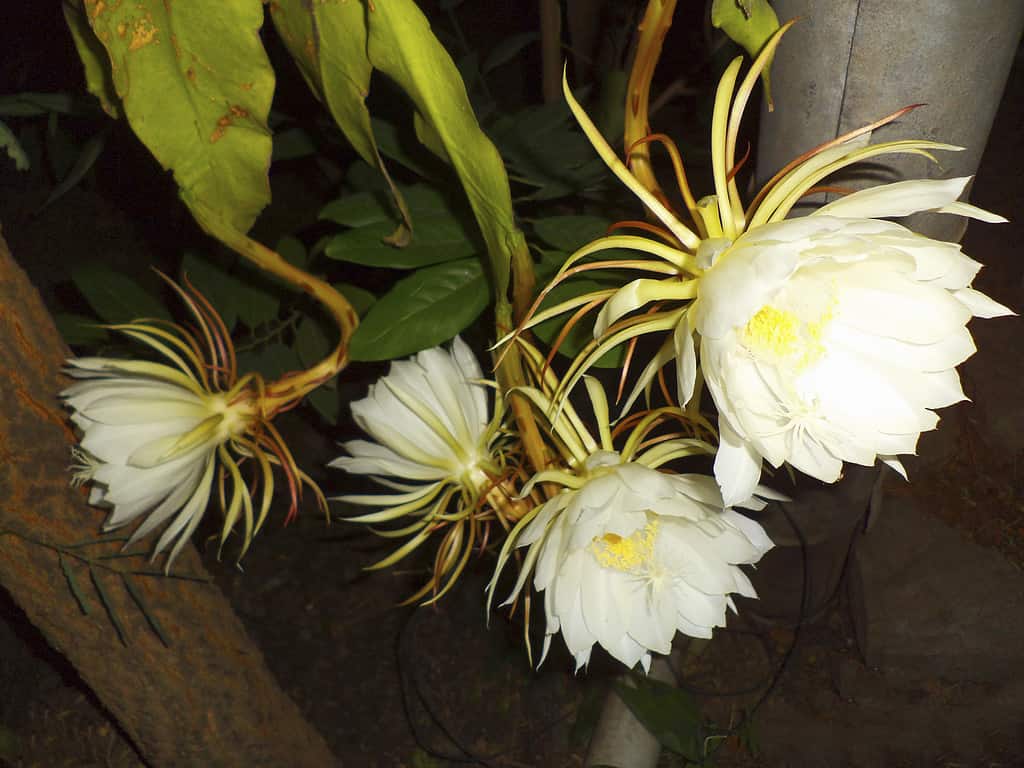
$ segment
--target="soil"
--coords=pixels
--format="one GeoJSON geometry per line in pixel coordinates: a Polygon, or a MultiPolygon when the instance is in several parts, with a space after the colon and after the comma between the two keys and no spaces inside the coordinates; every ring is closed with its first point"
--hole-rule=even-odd
{"type": "MultiPolygon", "coordinates": [[[[491,562],[484,558],[471,566],[460,587],[434,608],[413,609],[396,606],[419,585],[423,563],[412,559],[394,571],[364,572],[381,553],[382,542],[347,524],[327,525],[310,511],[290,527],[267,526],[239,569],[231,561],[217,562],[215,546],[206,547],[206,563],[261,647],[279,682],[323,734],[343,765],[424,768],[459,765],[518,766],[582,766],[586,734],[602,690],[619,671],[598,653],[587,674],[577,676],[558,642],[540,671],[531,670],[522,647],[521,623],[494,612],[488,630],[481,597],[491,562]]],[[[879,739],[897,745],[922,718],[946,709],[951,702],[977,702],[977,709],[1005,706],[986,686],[938,679],[917,683],[878,685],[859,657],[847,602],[841,588],[826,612],[798,631],[740,618],[682,667],[682,685],[695,691],[707,721],[723,728],[736,724],[756,707],[751,726],[723,741],[714,764],[739,768],[761,765],[772,745],[825,726],[834,729],[836,754],[854,754],[857,739],[879,739]],[[886,698],[897,717],[880,726],[877,709],[862,702],[886,698]]],[[[911,495],[965,537],[1024,567],[1024,443],[1020,437],[1022,358],[1018,320],[980,321],[972,326],[980,352],[963,367],[964,386],[975,402],[946,410],[940,430],[922,441],[920,459],[911,467],[912,483],[890,482],[888,493],[911,495]]],[[[143,763],[67,665],[48,650],[11,602],[0,606],[0,762],[0,766],[133,768],[143,763]]],[[[1024,227],[1024,67],[1017,63],[974,189],[974,201],[1017,220],[1001,227],[973,225],[964,250],[987,265],[975,286],[1013,307],[1022,308],[1022,267],[1017,253],[1024,227]]],[[[979,718],[966,712],[957,727],[965,737],[921,755],[894,753],[889,765],[1024,766],[1024,732],[988,733],[979,718]]],[[[26,229],[78,233],[97,220],[92,209],[75,224],[69,213],[83,192],[49,218],[26,223],[26,229]]],[[[52,251],[43,236],[28,237],[5,220],[14,255],[25,264],[52,251]]],[[[324,460],[338,450],[324,441],[307,447],[324,460]]],[[[302,413],[295,413],[289,431],[307,435],[302,413]]],[[[661,766],[683,765],[678,757],[665,753],[661,766]]],[[[136,236],[125,223],[125,239],[136,236]]],[[[337,476],[324,485],[339,488],[337,476]]]]}

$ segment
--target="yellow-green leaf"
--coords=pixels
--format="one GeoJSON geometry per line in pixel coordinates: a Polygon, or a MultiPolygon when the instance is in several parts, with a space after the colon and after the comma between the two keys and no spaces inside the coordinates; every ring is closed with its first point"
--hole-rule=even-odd
{"type": "Polygon", "coordinates": [[[264,15],[261,0],[235,0],[212,3],[137,0],[121,3],[84,0],[85,12],[93,31],[109,55],[114,86],[132,129],[163,166],[173,171],[182,198],[190,208],[205,208],[240,232],[247,232],[270,197],[267,174],[272,146],[266,122],[274,87],[274,74],[258,36],[264,15]]]}
{"type": "Polygon", "coordinates": [[[98,99],[104,111],[112,117],[116,118],[120,117],[120,105],[111,76],[110,61],[99,41],[93,33],[80,3],[64,0],[63,5],[63,12],[73,39],[74,44],[84,68],[87,89],[98,99]]]}
{"type": "Polygon", "coordinates": [[[368,54],[372,65],[397,82],[413,101],[419,117],[425,124],[417,131],[431,149],[443,147],[445,159],[451,163],[467,194],[486,243],[498,301],[503,300],[507,292],[512,254],[526,246],[522,234],[514,224],[509,184],[501,158],[494,146],[480,128],[474,115],[460,74],[450,56],[431,31],[427,19],[412,0],[374,0],[367,4],[368,54]]]}
{"type": "MultiPolygon", "coordinates": [[[[731,39],[747,51],[751,58],[755,58],[769,38],[779,29],[779,22],[775,12],[767,0],[713,0],[711,12],[711,21],[713,26],[720,29],[731,39]]],[[[766,99],[771,102],[770,89],[770,60],[762,73],[766,99]]]]}

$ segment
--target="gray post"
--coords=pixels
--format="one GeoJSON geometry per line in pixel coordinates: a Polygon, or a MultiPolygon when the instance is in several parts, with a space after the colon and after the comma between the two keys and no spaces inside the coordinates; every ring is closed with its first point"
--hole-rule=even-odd
{"type": "MultiPolygon", "coordinates": [[[[964,146],[965,152],[939,154],[940,166],[914,155],[879,158],[885,167],[873,166],[870,182],[904,178],[940,178],[975,174],[1024,26],[1024,1],[1015,0],[778,0],[773,3],[780,20],[802,17],[781,42],[772,70],[774,113],[763,110],[757,157],[757,177],[763,181],[796,156],[813,147],[913,103],[927,104],[877,132],[875,141],[905,138],[925,138],[964,146]]],[[[967,224],[963,218],[947,215],[917,214],[906,222],[912,229],[941,240],[959,241],[967,224]]],[[[843,179],[852,187],[864,186],[869,177],[862,172],[859,179],[843,179]]]]}

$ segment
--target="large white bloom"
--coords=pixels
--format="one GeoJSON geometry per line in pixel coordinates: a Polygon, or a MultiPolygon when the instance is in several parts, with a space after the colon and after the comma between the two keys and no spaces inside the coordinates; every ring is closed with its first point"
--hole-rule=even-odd
{"type": "MultiPolygon", "coordinates": [[[[965,399],[955,367],[976,350],[965,323],[972,317],[993,317],[1013,313],[969,286],[981,265],[963,254],[957,244],[936,241],[875,217],[896,216],[953,205],[968,179],[907,181],[857,192],[820,209],[812,216],[753,227],[734,241],[705,242],[706,252],[697,254],[711,264],[700,280],[688,321],[699,335],[701,368],[719,412],[721,442],[714,469],[727,504],[748,497],[757,483],[763,458],[777,468],[784,462],[827,483],[838,479],[844,461],[871,466],[877,455],[901,471],[896,455],[914,452],[920,432],[933,429],[939,421],[933,410],[965,399]]],[[[681,369],[693,368],[693,344],[682,343],[681,369]]],[[[979,210],[955,205],[950,210],[998,220],[979,210]]]]}
{"type": "MultiPolygon", "coordinates": [[[[713,477],[692,474],[668,475],[636,462],[624,462],[615,451],[599,450],[586,460],[578,487],[569,487],[543,504],[524,528],[513,533],[514,546],[530,548],[510,601],[516,598],[532,570],[534,588],[543,592],[547,626],[543,654],[548,652],[552,636],[560,631],[578,669],[588,662],[595,642],[629,668],[639,662],[648,670],[652,652],[667,654],[676,631],[695,637],[710,637],[714,627],[725,625],[726,608],[733,608],[731,592],[754,598],[756,593],[739,565],[756,563],[773,545],[759,524],[730,509],[723,509],[721,495],[713,477]]],[[[752,498],[745,506],[761,509],[764,503],[752,498]]]]}
{"type": "Polygon", "coordinates": [[[83,380],[66,389],[61,395],[72,411],[72,422],[82,431],[75,482],[93,482],[89,502],[112,509],[103,529],[114,530],[146,515],[146,519],[134,532],[129,543],[136,541],[170,520],[154,548],[154,557],[176,540],[168,559],[168,568],[199,522],[206,509],[214,480],[218,448],[245,431],[250,417],[231,404],[228,393],[207,392],[194,377],[185,374],[182,370],[158,363],[79,357],[68,362],[68,374],[83,380]]]}
{"type": "Polygon", "coordinates": [[[370,386],[368,396],[350,405],[355,422],[377,442],[354,440],[342,444],[350,456],[340,457],[329,465],[356,474],[391,476],[426,483],[420,490],[427,495],[438,483],[459,482],[478,471],[480,461],[488,455],[487,445],[489,421],[486,392],[479,364],[466,343],[456,337],[449,352],[437,347],[419,352],[411,359],[392,362],[389,373],[370,386]]]}
{"type": "Polygon", "coordinates": [[[413,522],[398,530],[378,531],[381,535],[410,537],[402,546],[372,567],[385,568],[408,554],[439,528],[447,528],[436,558],[433,578],[409,600],[414,601],[433,591],[435,600],[451,587],[465,565],[473,545],[483,534],[481,526],[499,514],[505,495],[497,476],[499,470],[491,455],[501,415],[490,418],[481,368],[469,347],[456,336],[449,352],[439,347],[421,351],[410,359],[392,362],[389,373],[372,385],[366,398],[350,404],[355,421],[375,441],[353,440],[342,444],[349,455],[337,458],[329,465],[351,473],[370,476],[398,493],[386,494],[351,494],[339,496],[335,500],[383,509],[349,519],[374,525],[410,517],[413,522]]]}

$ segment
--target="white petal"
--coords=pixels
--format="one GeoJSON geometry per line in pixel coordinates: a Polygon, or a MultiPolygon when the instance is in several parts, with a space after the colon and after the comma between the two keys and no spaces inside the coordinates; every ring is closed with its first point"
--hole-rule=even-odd
{"type": "Polygon", "coordinates": [[[959,177],[939,180],[929,179],[906,180],[860,190],[830,203],[815,211],[813,215],[868,219],[907,216],[918,212],[938,209],[956,201],[972,177],[959,177]]]}
{"type": "Polygon", "coordinates": [[[739,437],[726,420],[719,416],[720,443],[714,464],[714,473],[722,492],[722,501],[724,506],[732,506],[744,501],[752,496],[760,478],[761,468],[761,457],[750,444],[739,437]]]}

